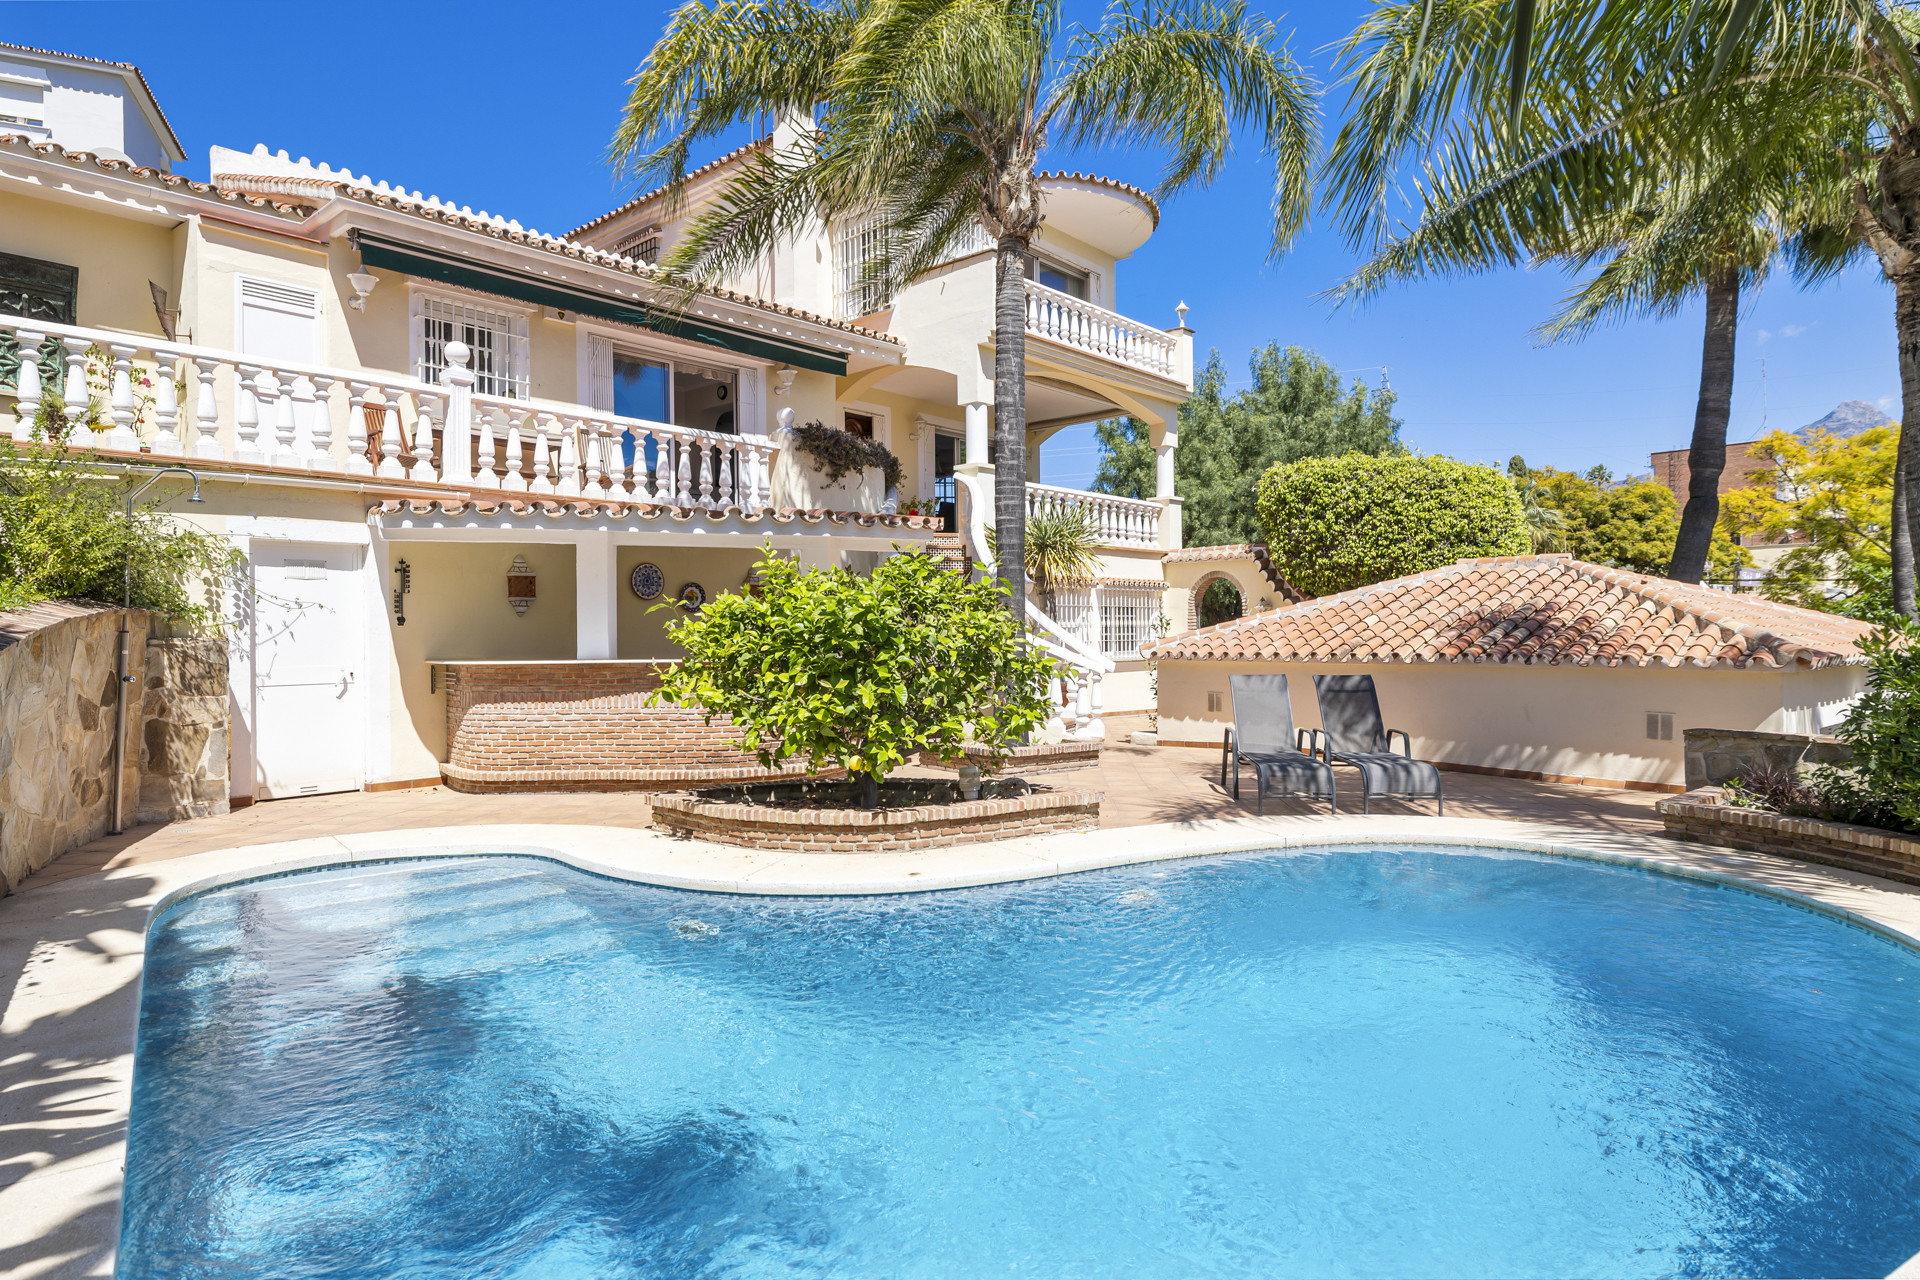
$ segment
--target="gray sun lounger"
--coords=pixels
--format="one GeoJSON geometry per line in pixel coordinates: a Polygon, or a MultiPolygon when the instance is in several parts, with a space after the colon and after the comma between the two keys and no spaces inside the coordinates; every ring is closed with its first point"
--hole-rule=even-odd
{"type": "Polygon", "coordinates": [[[1372,678],[1367,675],[1321,675],[1313,677],[1324,728],[1313,731],[1313,749],[1321,760],[1358,768],[1363,786],[1363,814],[1371,798],[1434,799],[1439,806],[1439,815],[1445,815],[1440,772],[1433,764],[1411,758],[1410,737],[1402,730],[1384,730],[1372,678]],[[1392,752],[1392,739],[1397,734],[1402,741],[1402,753],[1392,752]]]}
{"type": "Polygon", "coordinates": [[[1255,774],[1256,813],[1263,813],[1265,797],[1326,798],[1331,812],[1336,812],[1335,779],[1329,764],[1308,754],[1293,726],[1286,675],[1231,675],[1229,681],[1235,724],[1224,732],[1221,777],[1223,787],[1227,785],[1230,771],[1233,798],[1240,799],[1240,767],[1247,764],[1255,774]]]}

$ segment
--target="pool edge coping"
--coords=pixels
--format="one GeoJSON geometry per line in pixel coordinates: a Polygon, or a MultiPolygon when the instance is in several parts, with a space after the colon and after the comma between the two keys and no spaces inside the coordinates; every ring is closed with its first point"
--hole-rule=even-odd
{"type": "MultiPolygon", "coordinates": [[[[46,1184],[100,1166],[92,1199],[112,1196],[111,1214],[91,1213],[85,1253],[101,1260],[84,1271],[57,1263],[40,1275],[111,1275],[116,1251],[146,941],[162,911],[188,897],[252,881],[354,864],[468,856],[534,856],[605,878],[687,891],[775,896],[875,896],[1013,883],[1149,863],[1312,846],[1400,842],[1467,850],[1483,847],[1588,860],[1760,893],[1920,950],[1920,888],[1809,862],[1676,841],[1665,836],[1625,834],[1515,820],[1343,815],[1240,817],[1049,835],[902,854],[774,853],[664,836],[655,831],[567,824],[520,824],[408,829],[247,845],[101,871],[29,889],[0,901],[0,939],[12,931],[23,903],[67,900],[145,877],[155,882],[122,905],[142,912],[136,947],[108,954],[89,935],[53,944],[35,975],[37,987],[97,960],[128,963],[109,985],[83,979],[75,984],[89,999],[131,991],[131,1007],[116,1044],[109,1087],[86,1098],[87,1119],[116,1136],[83,1166],[50,1161],[0,1186],[0,1222],[44,1220],[48,1198],[71,1194],[46,1184]],[[586,852],[557,846],[562,841],[590,846],[586,852]]],[[[19,984],[0,1013],[0,1037],[13,1025],[28,974],[23,966],[19,984]]],[[[1891,1273],[1888,1280],[1920,1279],[1919,1252],[1891,1273]]],[[[38,1154],[0,1138],[0,1164],[38,1154]]],[[[15,1049],[0,1042],[0,1061],[13,1061],[25,1044],[15,1049]]],[[[50,926],[64,916],[57,911],[25,922],[50,926]]],[[[36,1133],[8,1121],[0,1135],[36,1133]]]]}

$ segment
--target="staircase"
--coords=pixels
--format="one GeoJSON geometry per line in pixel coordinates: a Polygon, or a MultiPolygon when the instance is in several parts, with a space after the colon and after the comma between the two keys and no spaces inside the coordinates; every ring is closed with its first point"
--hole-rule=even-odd
{"type": "Polygon", "coordinates": [[[924,553],[940,563],[943,568],[965,573],[971,570],[971,561],[967,554],[960,533],[938,533],[924,543],[924,553]]]}

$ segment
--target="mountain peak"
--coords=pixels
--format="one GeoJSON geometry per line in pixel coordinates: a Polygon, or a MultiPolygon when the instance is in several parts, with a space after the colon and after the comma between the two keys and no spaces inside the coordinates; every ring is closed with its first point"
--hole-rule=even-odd
{"type": "Polygon", "coordinates": [[[1796,434],[1804,438],[1817,430],[1828,432],[1837,437],[1851,437],[1863,431],[1889,424],[1895,420],[1870,403],[1858,400],[1851,400],[1842,403],[1822,418],[1800,429],[1796,434]]]}

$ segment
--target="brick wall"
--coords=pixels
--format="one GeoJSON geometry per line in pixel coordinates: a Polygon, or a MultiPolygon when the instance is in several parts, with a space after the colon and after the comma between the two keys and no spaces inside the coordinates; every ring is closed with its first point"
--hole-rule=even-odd
{"type": "Polygon", "coordinates": [[[1091,791],[1039,791],[1020,797],[892,809],[857,810],[815,809],[792,810],[712,801],[690,796],[663,796],[653,801],[654,826],[673,833],[752,848],[820,853],[872,853],[920,850],[1098,827],[1100,795],[1091,791]]]}
{"type": "Polygon", "coordinates": [[[1723,805],[1719,788],[1707,787],[1656,803],[1668,836],[1747,851],[1773,854],[1829,865],[1912,884],[1920,884],[1920,838],[1854,825],[1799,818],[1723,805]]]}
{"type": "Polygon", "coordinates": [[[450,663],[443,666],[449,758],[442,770],[450,786],[463,791],[589,790],[641,790],[672,787],[691,782],[715,782],[802,774],[797,766],[770,774],[734,745],[739,737],[727,716],[716,716],[709,726],[702,711],[670,704],[647,706],[648,694],[659,687],[665,663],[638,661],[560,663],[450,663]]]}

